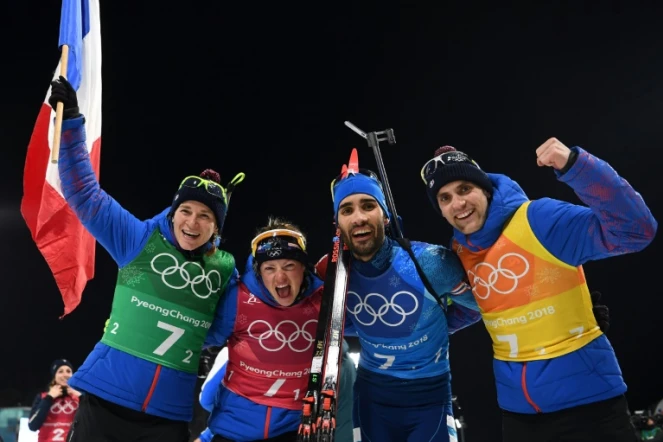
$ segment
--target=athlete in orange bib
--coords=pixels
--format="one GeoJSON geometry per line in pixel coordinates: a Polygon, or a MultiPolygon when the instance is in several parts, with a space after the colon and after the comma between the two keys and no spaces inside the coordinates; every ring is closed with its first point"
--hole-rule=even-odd
{"type": "Polygon", "coordinates": [[[499,404],[503,411],[503,441],[508,442],[531,441],[595,441],[633,442],[635,438],[624,393],[626,388],[614,351],[597,324],[582,266],[587,261],[640,251],[652,241],[658,225],[640,195],[606,163],[577,146],[571,149],[552,137],[537,149],[537,165],[553,168],[559,180],[568,184],[588,207],[547,198],[530,201],[517,183],[503,175],[487,174],[467,155],[448,146],[438,149],[434,157],[423,166],[421,174],[434,207],[454,228],[453,249],[460,258],[481,311],[483,321],[493,341],[495,378],[499,404]]]}

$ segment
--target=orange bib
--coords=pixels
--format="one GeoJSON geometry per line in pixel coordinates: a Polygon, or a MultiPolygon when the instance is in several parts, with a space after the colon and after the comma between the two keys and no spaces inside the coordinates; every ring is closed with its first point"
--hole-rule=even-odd
{"type": "Polygon", "coordinates": [[[602,334],[593,315],[591,298],[586,284],[582,266],[574,267],[562,262],[545,249],[535,236],[527,219],[528,201],[517,210],[493,246],[475,253],[454,241],[454,247],[466,271],[475,297],[481,309],[483,320],[492,338],[495,359],[508,361],[525,361],[547,359],[562,356],[580,348],[602,334]]]}

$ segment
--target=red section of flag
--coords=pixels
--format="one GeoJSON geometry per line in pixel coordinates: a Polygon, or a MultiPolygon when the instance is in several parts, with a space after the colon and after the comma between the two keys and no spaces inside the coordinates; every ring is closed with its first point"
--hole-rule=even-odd
{"type": "MultiPolygon", "coordinates": [[[[86,284],[94,275],[95,249],[95,240],[82,225],[61,195],[52,186],[46,179],[47,166],[50,160],[50,151],[48,139],[48,132],[51,121],[51,107],[43,103],[28,147],[24,173],[24,193],[21,205],[21,212],[37,246],[47,262],[53,274],[64,301],[64,310],[63,317],[75,309],[81,301],[81,296],[86,284]]],[[[101,138],[93,141],[90,156],[97,178],[99,175],[100,151],[101,138]]]]}

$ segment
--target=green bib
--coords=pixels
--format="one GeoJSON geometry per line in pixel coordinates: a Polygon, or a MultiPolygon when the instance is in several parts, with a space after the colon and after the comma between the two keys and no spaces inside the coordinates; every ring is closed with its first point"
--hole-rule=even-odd
{"type": "Polygon", "coordinates": [[[224,290],[235,267],[235,262],[232,254],[219,250],[198,260],[189,260],[162,236],[156,228],[144,249],[131,263],[119,270],[111,314],[101,342],[112,347],[146,360],[181,371],[192,373],[197,372],[202,345],[213,320],[218,301],[224,290]]]}

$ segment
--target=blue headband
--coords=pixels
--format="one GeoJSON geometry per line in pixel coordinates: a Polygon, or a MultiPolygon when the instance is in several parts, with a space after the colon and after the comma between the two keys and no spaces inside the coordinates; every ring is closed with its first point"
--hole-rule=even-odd
{"type": "Polygon", "coordinates": [[[350,174],[349,176],[338,181],[334,188],[334,217],[337,221],[338,210],[341,203],[346,197],[355,194],[366,194],[374,198],[381,207],[387,217],[390,218],[390,214],[387,208],[386,199],[378,181],[366,175],[360,174],[350,174]]]}

